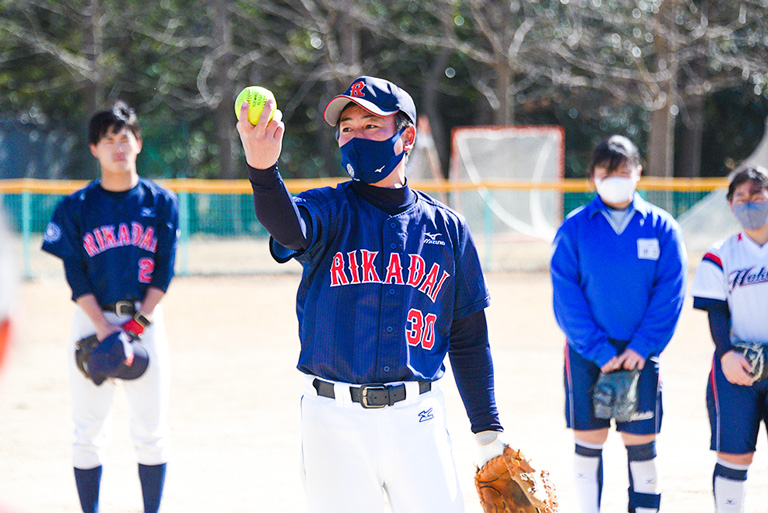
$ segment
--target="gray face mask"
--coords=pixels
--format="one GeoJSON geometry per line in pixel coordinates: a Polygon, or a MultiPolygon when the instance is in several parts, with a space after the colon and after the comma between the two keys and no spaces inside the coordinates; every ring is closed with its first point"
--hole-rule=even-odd
{"type": "Polygon", "coordinates": [[[733,206],[735,216],[741,225],[746,229],[755,230],[765,225],[768,220],[768,202],[747,202],[749,203],[735,204],[733,206]]]}

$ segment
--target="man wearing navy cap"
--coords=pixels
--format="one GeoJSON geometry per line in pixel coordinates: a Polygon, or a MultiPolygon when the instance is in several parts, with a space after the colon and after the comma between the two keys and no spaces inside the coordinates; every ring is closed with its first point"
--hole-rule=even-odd
{"type": "Polygon", "coordinates": [[[301,402],[303,473],[310,512],[356,513],[384,511],[384,492],[394,513],[437,511],[448,513],[465,511],[447,431],[444,398],[437,381],[445,374],[444,360],[447,354],[479,448],[479,465],[502,452],[501,425],[495,401],[493,371],[484,309],[489,305],[489,297],[474,242],[463,217],[427,195],[408,186],[405,166],[416,137],[416,109],[410,94],[384,79],[364,76],[354,80],[345,92],[331,99],[324,112],[325,122],[336,127],[342,165],[352,179],[333,187],[308,190],[293,198],[286,190],[277,168],[285,127],[273,101],[268,101],[256,126],[249,123],[245,104],[237,126],[245,150],[257,218],[271,234],[270,251],[278,263],[295,259],[304,267],[296,301],[301,347],[297,368],[307,376],[301,402]]]}

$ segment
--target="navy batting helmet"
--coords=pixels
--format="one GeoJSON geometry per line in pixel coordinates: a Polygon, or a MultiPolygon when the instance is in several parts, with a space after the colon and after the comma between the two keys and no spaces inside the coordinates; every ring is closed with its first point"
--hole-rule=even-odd
{"type": "Polygon", "coordinates": [[[104,339],[93,351],[89,357],[87,367],[89,376],[97,385],[109,378],[117,378],[129,380],[136,379],[146,371],[149,363],[149,356],[147,350],[138,339],[134,339],[125,332],[121,331],[113,333],[104,339]]]}

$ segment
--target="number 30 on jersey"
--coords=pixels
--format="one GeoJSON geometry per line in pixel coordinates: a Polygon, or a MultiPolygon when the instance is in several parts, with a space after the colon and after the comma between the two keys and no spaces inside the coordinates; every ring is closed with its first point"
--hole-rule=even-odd
{"type": "Polygon", "coordinates": [[[430,313],[425,315],[419,310],[414,308],[409,311],[407,317],[408,327],[406,330],[406,338],[409,345],[416,346],[420,344],[424,349],[429,350],[434,346],[435,337],[434,326],[437,319],[437,315],[430,313]]]}

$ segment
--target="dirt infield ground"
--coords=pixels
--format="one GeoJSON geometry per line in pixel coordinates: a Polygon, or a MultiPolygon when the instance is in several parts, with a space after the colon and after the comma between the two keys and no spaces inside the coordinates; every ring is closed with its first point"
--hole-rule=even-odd
{"type": "MultiPolygon", "coordinates": [[[[169,466],[163,513],[215,512],[296,512],[307,511],[299,473],[299,394],[303,380],[295,367],[298,349],[294,303],[298,274],[226,277],[180,277],[175,280],[164,303],[173,359],[171,409],[173,458],[169,466]]],[[[64,279],[51,277],[23,283],[14,346],[0,384],[0,503],[16,506],[21,513],[75,513],[79,511],[70,461],[71,426],[64,349],[73,309],[64,279]]],[[[563,513],[576,513],[571,477],[572,438],[563,423],[562,362],[563,337],[551,313],[551,289],[547,273],[491,274],[488,278],[493,300],[488,315],[496,369],[497,399],[510,441],[530,455],[538,466],[549,468],[558,487],[563,513]]],[[[660,466],[664,485],[663,511],[682,513],[713,511],[710,489],[714,455],[707,450],[709,433],[703,393],[712,352],[704,314],[692,310],[688,301],[678,331],[662,360],[666,372],[664,429],[659,441],[660,466]]],[[[137,471],[127,434],[125,403],[118,393],[113,425],[113,440],[105,465],[102,493],[103,513],[141,512],[137,471]]],[[[442,382],[449,404],[451,430],[468,513],[480,513],[473,487],[473,439],[450,374],[442,382]]],[[[614,432],[606,445],[604,512],[626,512],[626,454],[614,432]]],[[[761,435],[757,456],[750,472],[747,512],[756,513],[768,510],[768,468],[765,436],[761,435]]]]}

